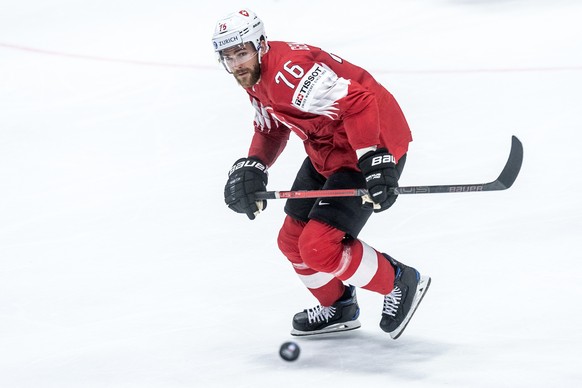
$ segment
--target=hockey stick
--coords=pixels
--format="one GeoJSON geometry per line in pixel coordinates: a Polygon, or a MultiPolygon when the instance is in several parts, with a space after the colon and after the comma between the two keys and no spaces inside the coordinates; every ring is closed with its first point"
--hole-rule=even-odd
{"type": "MultiPolygon", "coordinates": [[[[523,156],[523,147],[521,142],[516,136],[512,136],[512,143],[510,153],[507,162],[499,176],[496,180],[487,183],[469,184],[445,185],[419,186],[407,186],[392,188],[391,191],[395,194],[421,194],[444,193],[474,192],[506,190],[511,187],[518,175],[522,164],[523,156]]],[[[260,200],[267,199],[303,199],[312,198],[335,197],[367,196],[369,192],[365,189],[339,189],[335,190],[309,190],[287,191],[268,191],[255,193],[256,199],[260,200]]]]}

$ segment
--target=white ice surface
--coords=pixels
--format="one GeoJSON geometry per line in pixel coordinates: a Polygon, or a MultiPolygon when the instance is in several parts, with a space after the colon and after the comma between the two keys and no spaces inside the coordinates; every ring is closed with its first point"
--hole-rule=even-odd
{"type": "MultiPolygon", "coordinates": [[[[296,340],[303,350],[299,361],[287,364],[278,357],[278,346],[288,339],[292,314],[315,303],[277,249],[276,236],[283,217],[283,202],[274,201],[253,223],[223,206],[222,192],[228,168],[248,148],[253,112],[242,89],[215,62],[210,39],[215,20],[242,5],[230,0],[203,5],[197,1],[111,0],[1,0],[0,5],[0,388],[357,386],[362,387],[582,387],[581,235],[582,229],[582,3],[574,0],[471,1],[467,0],[341,1],[270,0],[250,5],[265,21],[270,39],[300,41],[318,45],[370,70],[399,99],[415,135],[401,184],[471,183],[493,180],[504,165],[513,133],[522,140],[526,152],[523,167],[514,187],[505,192],[401,197],[393,209],[373,216],[360,238],[433,277],[432,287],[403,336],[394,342],[378,328],[382,296],[360,291],[362,329],[340,336],[296,340]]],[[[270,173],[269,189],[288,189],[305,152],[295,137],[270,173]]]]}

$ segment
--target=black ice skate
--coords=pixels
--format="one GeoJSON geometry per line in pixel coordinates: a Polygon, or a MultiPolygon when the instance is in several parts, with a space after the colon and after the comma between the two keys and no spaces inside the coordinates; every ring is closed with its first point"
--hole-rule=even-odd
{"type": "Polygon", "coordinates": [[[355,287],[350,285],[348,289],[348,295],[343,297],[331,306],[327,307],[319,305],[296,314],[293,319],[293,329],[290,335],[299,336],[304,336],[345,331],[356,329],[362,326],[357,319],[359,315],[359,307],[357,301],[355,287]]]}
{"type": "Polygon", "coordinates": [[[427,276],[421,276],[419,272],[415,269],[405,265],[384,254],[395,268],[395,276],[394,287],[391,293],[385,296],[381,322],[380,326],[384,331],[389,333],[392,339],[396,339],[401,335],[417,308],[429,287],[431,279],[427,276]]]}

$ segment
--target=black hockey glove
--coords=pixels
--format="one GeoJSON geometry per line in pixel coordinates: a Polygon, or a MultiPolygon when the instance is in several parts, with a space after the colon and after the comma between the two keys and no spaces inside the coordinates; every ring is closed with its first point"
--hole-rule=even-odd
{"type": "Polygon", "coordinates": [[[224,192],[225,203],[233,210],[238,213],[245,213],[251,221],[260,211],[266,208],[267,204],[266,200],[256,201],[254,193],[260,191],[265,191],[268,180],[267,170],[265,165],[257,159],[253,158],[241,158],[235,162],[230,171],[224,192]]]}
{"type": "MultiPolygon", "coordinates": [[[[389,188],[394,187],[398,187],[398,181],[399,175],[395,167],[395,158],[385,148],[381,148],[374,151],[370,151],[365,154],[359,159],[358,166],[364,175],[370,198],[375,203],[374,212],[380,212],[389,208],[396,201],[397,195],[389,194],[389,188]]],[[[365,207],[373,205],[368,202],[364,204],[365,207]]]]}

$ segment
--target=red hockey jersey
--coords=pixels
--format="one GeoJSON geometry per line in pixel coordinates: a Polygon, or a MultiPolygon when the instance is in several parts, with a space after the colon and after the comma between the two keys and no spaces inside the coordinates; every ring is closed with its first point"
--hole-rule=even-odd
{"type": "Polygon", "coordinates": [[[301,138],[308,156],[319,173],[326,177],[340,169],[358,170],[355,150],[375,145],[385,147],[398,159],[407,152],[409,143],[412,139],[410,130],[403,114],[394,97],[365,70],[318,48],[303,44],[271,41],[267,52],[261,59],[261,78],[257,84],[246,90],[256,111],[254,123],[255,131],[248,155],[257,157],[268,166],[272,165],[285,147],[291,131],[301,138]]]}

